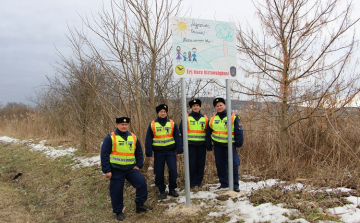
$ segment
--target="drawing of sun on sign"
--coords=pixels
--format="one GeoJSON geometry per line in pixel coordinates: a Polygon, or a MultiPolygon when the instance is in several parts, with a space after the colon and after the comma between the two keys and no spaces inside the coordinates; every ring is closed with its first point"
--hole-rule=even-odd
{"type": "Polygon", "coordinates": [[[237,78],[236,71],[236,55],[235,24],[217,21],[206,20],[187,18],[174,17],[172,20],[172,53],[174,61],[174,76],[177,77],[200,78],[216,78],[233,79],[237,78]],[[180,73],[179,68],[182,68],[180,73]]]}
{"type": "Polygon", "coordinates": [[[185,20],[187,19],[180,18],[178,21],[178,19],[174,19],[175,21],[176,22],[172,24],[176,26],[176,28],[174,30],[175,33],[176,31],[178,36],[180,34],[182,37],[183,32],[186,36],[186,31],[190,31],[189,30],[187,27],[187,23],[188,24],[185,20]]]}

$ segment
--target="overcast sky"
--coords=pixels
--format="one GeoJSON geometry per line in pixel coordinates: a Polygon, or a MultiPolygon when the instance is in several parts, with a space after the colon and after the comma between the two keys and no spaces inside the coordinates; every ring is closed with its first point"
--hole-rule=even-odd
{"type": "MultiPolygon", "coordinates": [[[[102,0],[63,0],[59,1],[51,0],[18,0],[8,1],[2,0],[0,10],[0,104],[5,105],[9,102],[20,102],[26,104],[32,104],[26,99],[31,96],[35,96],[34,92],[39,91],[46,82],[46,76],[52,77],[55,73],[52,64],[59,60],[57,53],[57,49],[66,56],[70,51],[69,43],[65,35],[69,33],[68,27],[81,27],[81,20],[79,15],[83,16],[87,13],[96,12],[102,4],[102,0]]],[[[205,19],[215,19],[221,21],[233,21],[243,23],[254,20],[254,10],[250,0],[183,0],[183,7],[187,8],[191,7],[191,17],[205,19]]],[[[357,14],[360,10],[360,5],[359,0],[355,0],[353,14],[357,14]]]]}

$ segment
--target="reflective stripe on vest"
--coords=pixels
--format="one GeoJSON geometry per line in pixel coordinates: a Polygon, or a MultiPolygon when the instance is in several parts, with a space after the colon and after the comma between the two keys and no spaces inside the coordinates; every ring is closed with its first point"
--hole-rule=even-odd
{"type": "Polygon", "coordinates": [[[136,137],[132,132],[127,138],[127,140],[124,140],[121,136],[117,135],[116,136],[114,132],[111,133],[112,143],[112,151],[110,154],[110,163],[112,163],[120,165],[130,165],[135,163],[135,159],[136,141],[137,141],[136,137]]]}
{"type": "Polygon", "coordinates": [[[170,145],[175,144],[175,140],[173,137],[174,128],[174,124],[173,120],[170,119],[166,124],[167,125],[163,126],[158,122],[155,122],[155,120],[152,121],[151,126],[153,133],[154,136],[152,145],[155,146],[166,146],[170,145]]]}
{"type": "MultiPolygon", "coordinates": [[[[218,115],[214,115],[211,119],[210,122],[210,126],[213,131],[211,137],[214,141],[221,143],[227,143],[228,141],[227,124],[226,126],[227,121],[227,117],[224,117],[222,121],[218,115]]],[[[232,123],[231,121],[232,129],[232,142],[235,142],[234,137],[234,123],[233,125],[235,118],[236,118],[234,112],[231,117],[232,123]]]]}
{"type": "Polygon", "coordinates": [[[197,122],[191,115],[190,117],[187,113],[187,124],[188,140],[191,141],[205,141],[206,130],[208,123],[208,119],[206,115],[203,116],[205,117],[201,117],[197,122]]]}

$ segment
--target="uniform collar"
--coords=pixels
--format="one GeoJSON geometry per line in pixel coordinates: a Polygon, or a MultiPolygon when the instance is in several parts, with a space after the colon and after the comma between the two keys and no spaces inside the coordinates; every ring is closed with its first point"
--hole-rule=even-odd
{"type": "Polygon", "coordinates": [[[217,112],[217,114],[215,115],[217,115],[222,119],[227,116],[227,110],[226,109],[222,112],[217,112]]]}
{"type": "Polygon", "coordinates": [[[199,110],[199,113],[197,113],[193,111],[191,111],[189,115],[190,116],[194,117],[195,118],[196,118],[201,116],[201,112],[199,110]]]}
{"type": "Polygon", "coordinates": [[[125,139],[128,135],[130,133],[128,131],[124,132],[122,132],[118,129],[116,129],[115,132],[115,134],[120,136],[125,139]]]}
{"type": "Polygon", "coordinates": [[[168,121],[167,117],[163,118],[158,117],[156,120],[158,122],[162,123],[166,123],[168,121]]]}

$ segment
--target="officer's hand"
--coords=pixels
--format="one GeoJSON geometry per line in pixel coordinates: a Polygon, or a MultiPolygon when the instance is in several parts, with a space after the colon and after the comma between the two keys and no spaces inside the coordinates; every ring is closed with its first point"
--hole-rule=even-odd
{"type": "Polygon", "coordinates": [[[140,169],[136,166],[132,169],[138,170],[140,169]]]}
{"type": "Polygon", "coordinates": [[[180,157],[181,157],[181,154],[178,154],[175,156],[180,157]]]}
{"type": "Polygon", "coordinates": [[[153,161],[153,157],[149,157],[150,161],[153,161]]]}
{"type": "Polygon", "coordinates": [[[110,172],[106,173],[105,174],[106,178],[110,179],[112,175],[112,173],[110,172]]]}

